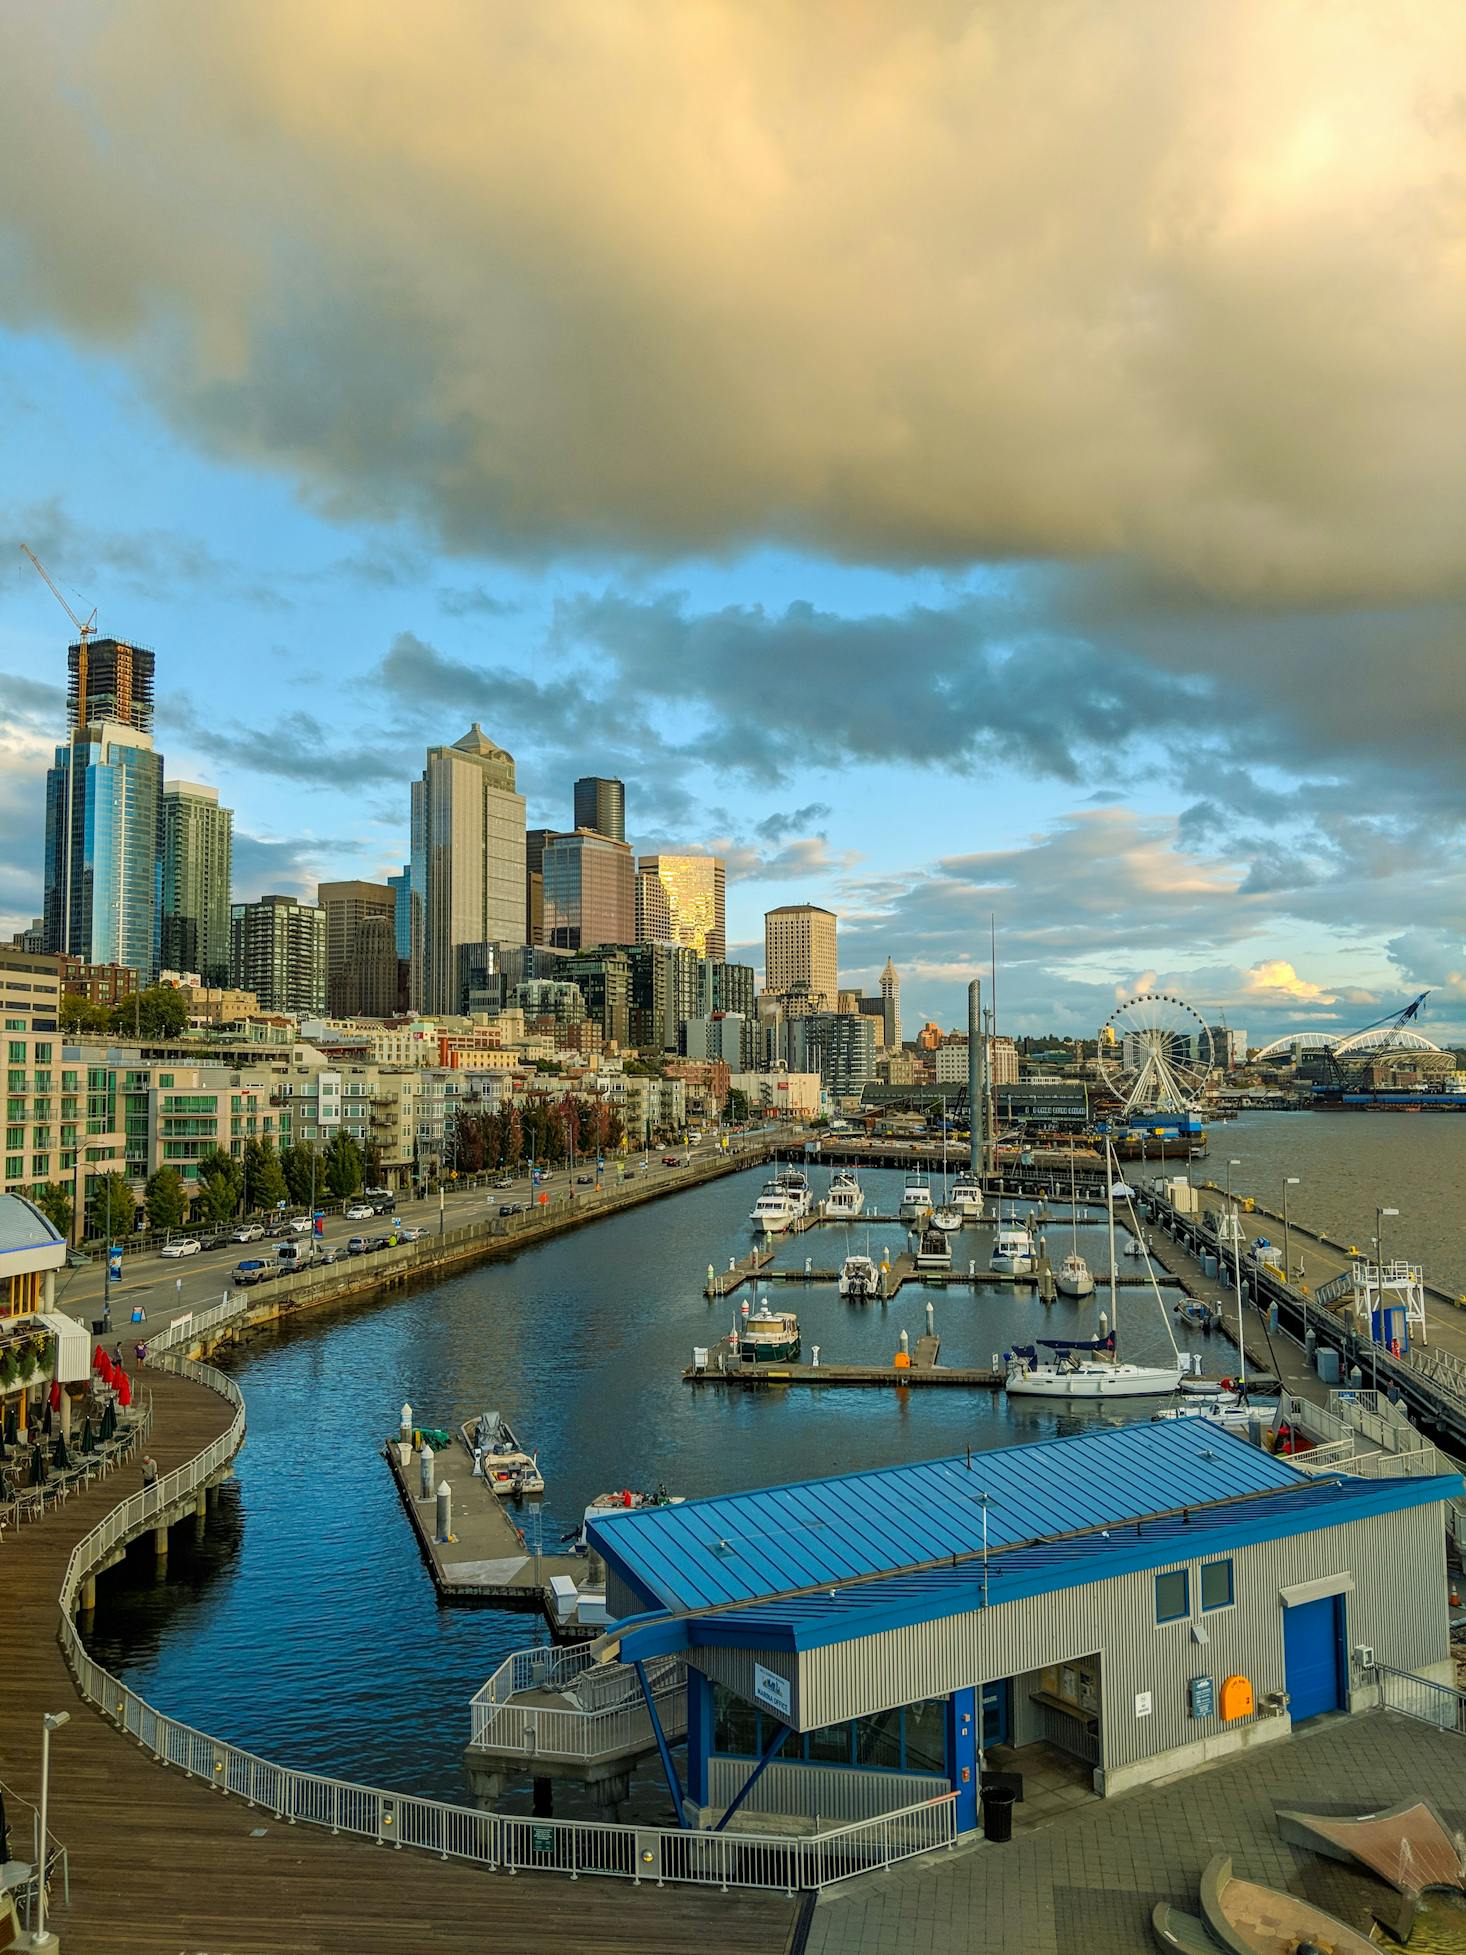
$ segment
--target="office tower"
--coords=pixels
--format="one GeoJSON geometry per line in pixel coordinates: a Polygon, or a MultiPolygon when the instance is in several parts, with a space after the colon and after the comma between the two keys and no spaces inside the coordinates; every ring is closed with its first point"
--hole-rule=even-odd
{"type": "Polygon", "coordinates": [[[400,873],[387,877],[387,884],[394,896],[394,943],[397,966],[396,1010],[406,1012],[410,1001],[411,943],[411,864],[406,864],[400,873]]]}
{"type": "Polygon", "coordinates": [[[632,852],[626,844],[584,828],[571,833],[552,835],[544,845],[544,937],[549,947],[567,950],[635,943],[635,881],[632,852]]]}
{"type": "Polygon", "coordinates": [[[525,942],[532,946],[545,945],[543,860],[544,848],[557,831],[547,828],[527,830],[526,841],[525,942]]]}
{"type": "Polygon", "coordinates": [[[637,881],[637,941],[669,942],[696,950],[699,954],[721,963],[726,953],[725,866],[721,858],[702,854],[655,854],[640,857],[637,881]]]}
{"type": "Polygon", "coordinates": [[[626,1047],[629,1037],[629,1005],[631,981],[631,950],[608,947],[574,952],[558,961],[555,976],[578,985],[584,999],[587,1016],[599,1024],[605,1039],[626,1047]]]}
{"type": "Polygon", "coordinates": [[[97,638],[88,645],[74,644],[68,648],[67,722],[69,731],[106,721],[149,735],[153,729],[154,652],[111,638],[97,638]]]}
{"type": "Polygon", "coordinates": [[[783,1003],[786,1013],[834,1011],[838,992],[835,914],[820,907],[804,904],[779,907],[765,914],[765,990],[783,1003]]]}
{"type": "MultiPolygon", "coordinates": [[[[71,954],[90,964],[125,964],[148,982],[157,976],[161,950],[161,858],[163,763],[148,732],[130,724],[104,720],[75,726],[47,774],[44,921],[46,951],[71,954]]],[[[135,691],[121,699],[133,716],[150,718],[150,696],[146,706],[135,691]]]]}
{"type": "Polygon", "coordinates": [[[587,829],[620,843],[625,843],[625,789],[621,779],[594,777],[582,777],[575,782],[573,793],[573,824],[576,829],[587,829]]]}
{"type": "Polygon", "coordinates": [[[331,1017],[389,1017],[397,1005],[396,896],[390,885],[361,881],[320,883],[316,902],[326,916],[326,1010],[331,1017]]]}
{"type": "Polygon", "coordinates": [[[458,944],[492,941],[522,943],[526,929],[525,802],[516,791],[514,757],[493,744],[476,724],[455,744],[428,749],[424,772],[412,788],[412,995],[415,1006],[431,1014],[455,1010],[458,944]]]}
{"type": "Polygon", "coordinates": [[[892,961],[888,956],[880,978],[880,989],[884,1020],[884,1043],[888,1053],[897,1050],[900,1044],[900,980],[892,961]]]}
{"type": "Polygon", "coordinates": [[[263,1011],[298,1016],[320,1016],[326,1002],[326,914],[323,908],[287,896],[274,894],[231,907],[231,943],[230,982],[237,988],[254,993],[263,1011]]]}
{"type": "Polygon", "coordinates": [[[204,986],[221,987],[227,983],[230,955],[230,916],[232,861],[232,811],[219,805],[218,790],[200,784],[176,781],[163,784],[161,963],[166,970],[197,973],[204,986]]]}

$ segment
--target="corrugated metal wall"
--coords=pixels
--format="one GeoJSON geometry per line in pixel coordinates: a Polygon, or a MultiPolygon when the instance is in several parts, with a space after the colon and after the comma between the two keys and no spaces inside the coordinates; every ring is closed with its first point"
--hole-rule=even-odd
{"type": "MultiPolygon", "coordinates": [[[[795,1687],[797,1659],[792,1652],[752,1650],[716,1647],[697,1649],[689,1653],[688,1661],[714,1682],[721,1683],[750,1702],[755,1702],[753,1664],[759,1663],[795,1687]]],[[[797,1696],[794,1707],[797,1721],[798,1707],[797,1696]]]]}
{"type": "Polygon", "coordinates": [[[1249,1676],[1259,1697],[1284,1687],[1281,1587],[1348,1571],[1356,1586],[1346,1599],[1347,1645],[1370,1644],[1382,1663],[1416,1673],[1442,1661],[1449,1651],[1442,1523],[1436,1507],[1377,1516],[1232,1551],[1235,1603],[1228,1609],[1200,1611],[1199,1560],[1169,1564],[1190,1569],[1191,1618],[1158,1626],[1154,1619],[1154,1571],[1146,1571],[806,1653],[799,1658],[794,1713],[805,1729],[1101,1652],[1102,1763],[1111,1769],[1186,1744],[1224,1727],[1189,1716],[1187,1685],[1196,1676],[1249,1676]],[[1148,1716],[1136,1716],[1136,1696],[1149,1691],[1153,1708],[1148,1716]],[[1202,1625],[1209,1639],[1204,1646],[1192,1640],[1191,1623],[1202,1625]]]}
{"type": "MultiPolygon", "coordinates": [[[[806,1821],[816,1818],[828,1824],[859,1820],[902,1809],[951,1790],[945,1777],[776,1762],[767,1767],[741,1811],[791,1815],[806,1821]]],[[[709,1803],[716,1809],[727,1807],[754,1768],[754,1761],[714,1756],[709,1762],[709,1803]]]]}

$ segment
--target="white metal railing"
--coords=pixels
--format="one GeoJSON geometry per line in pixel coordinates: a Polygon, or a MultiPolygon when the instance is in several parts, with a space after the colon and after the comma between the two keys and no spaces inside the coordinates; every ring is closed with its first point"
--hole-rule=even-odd
{"type": "Polygon", "coordinates": [[[1382,1665],[1375,1665],[1374,1675],[1379,1686],[1381,1707],[1433,1725],[1439,1729],[1466,1736],[1466,1694],[1445,1685],[1382,1665]]]}
{"type": "Polygon", "coordinates": [[[493,1868],[593,1873],[644,1881],[778,1888],[790,1893],[826,1885],[955,1843],[955,1792],[945,1792],[911,1807],[805,1837],[695,1831],[515,1817],[399,1793],[281,1766],[164,1715],[90,1657],[76,1629],[73,1612],[82,1583],[115,1546],[135,1536],[212,1478],[236,1453],[245,1433],[244,1399],[233,1380],[212,1368],[165,1353],[157,1362],[221,1394],[235,1410],[229,1426],[192,1461],[120,1504],[74,1546],[66,1567],[60,1595],[60,1644],[81,1695],[162,1761],[286,1822],[308,1824],[493,1868]]]}
{"type": "MultiPolygon", "coordinates": [[[[585,1672],[569,1687],[577,1692],[590,1689],[586,1702],[539,1706],[517,1699],[498,1701],[474,1698],[471,1745],[499,1753],[523,1753],[526,1759],[541,1755],[588,1761],[634,1750],[652,1751],[656,1742],[651,1720],[634,1673],[620,1665],[585,1672]]],[[[660,1660],[648,1669],[648,1681],[665,1738],[671,1741],[686,1735],[686,1663],[679,1655],[660,1660]]]]}
{"type": "Polygon", "coordinates": [[[176,1317],[159,1331],[146,1339],[148,1351],[154,1357],[191,1343],[224,1325],[230,1324],[248,1314],[251,1307],[250,1301],[236,1295],[227,1297],[219,1303],[199,1311],[188,1311],[176,1317]]]}

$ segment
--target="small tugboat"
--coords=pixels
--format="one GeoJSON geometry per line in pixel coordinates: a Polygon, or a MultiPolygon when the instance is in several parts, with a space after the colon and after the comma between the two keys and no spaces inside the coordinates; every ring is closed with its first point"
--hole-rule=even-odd
{"type": "Polygon", "coordinates": [[[959,1171],[954,1180],[951,1193],[951,1205],[957,1208],[965,1220],[980,1220],[984,1213],[984,1198],[980,1180],[970,1168],[959,1171]]]}
{"type": "Polygon", "coordinates": [[[772,1312],[766,1297],[761,1300],[759,1308],[745,1320],[738,1336],[738,1355],[743,1364],[790,1362],[799,1360],[801,1348],[797,1314],[790,1311],[772,1312]]]}
{"type": "Polygon", "coordinates": [[[952,1251],[949,1236],[937,1223],[934,1216],[923,1229],[915,1258],[917,1269],[937,1268],[950,1269],[952,1262],[952,1251]]]}
{"type": "Polygon", "coordinates": [[[460,1430],[486,1484],[497,1494],[506,1497],[543,1494],[546,1481],[538,1468],[536,1456],[525,1451],[502,1415],[496,1412],[483,1412],[476,1422],[467,1422],[460,1430]]]}
{"type": "Polygon", "coordinates": [[[872,1258],[865,1254],[848,1255],[842,1264],[838,1282],[838,1295],[853,1301],[867,1301],[880,1297],[880,1272],[872,1258]]]}
{"type": "Polygon", "coordinates": [[[857,1176],[847,1168],[834,1172],[829,1192],[823,1204],[823,1214],[828,1220],[853,1220],[859,1217],[865,1207],[865,1195],[857,1176]]]}
{"type": "Polygon", "coordinates": [[[917,1173],[913,1172],[908,1175],[904,1186],[899,1209],[899,1217],[904,1220],[922,1220],[931,1211],[933,1204],[930,1187],[926,1178],[917,1173]]]}

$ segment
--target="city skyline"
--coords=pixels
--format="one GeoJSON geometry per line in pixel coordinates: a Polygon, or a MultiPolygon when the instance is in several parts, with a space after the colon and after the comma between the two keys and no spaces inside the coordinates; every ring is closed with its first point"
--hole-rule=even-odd
{"type": "MultiPolygon", "coordinates": [[[[0,582],[0,935],[39,914],[44,771],[64,727],[66,624],[18,546],[33,547],[76,609],[164,660],[155,741],[180,777],[214,784],[235,818],[236,897],[313,893],[318,881],[384,880],[409,858],[404,784],[475,717],[516,755],[530,823],[564,831],[576,778],[623,779],[637,854],[705,849],[727,860],[728,956],[755,957],[767,908],[810,900],[840,914],[843,981],[873,993],[887,954],[902,972],[906,1016],[956,1023],[997,914],[1000,1018],[1013,1030],[1092,1032],[1116,1000],[1154,979],[1261,1033],[1357,1026],[1429,987],[1432,1032],[1464,1035],[1458,469],[1439,405],[1454,396],[1462,275],[1446,252],[1450,134],[1430,105],[1463,31],[1441,11],[1402,37],[1368,18],[1321,13],[1281,34],[1263,8],[1210,9],[1205,36],[1174,33],[1166,8],[1079,8],[1060,43],[1023,10],[1000,10],[984,35],[934,12],[848,51],[847,85],[811,100],[806,135],[771,109],[745,143],[731,78],[758,75],[761,102],[801,73],[816,29],[732,23],[716,60],[690,59],[673,93],[695,112],[632,143],[622,119],[645,95],[595,96],[596,169],[557,164],[565,105],[486,14],[452,63],[431,31],[400,57],[400,92],[385,122],[359,111],[370,70],[325,17],[310,24],[305,102],[211,27],[182,43],[142,4],[124,44],[81,15],[35,8],[3,143],[36,143],[53,107],[77,130],[66,171],[8,220],[9,577],[0,582]],[[522,85],[547,148],[513,154],[476,128],[441,185],[426,138],[464,61],[522,85]],[[188,99],[215,102],[215,204],[205,230],[190,192],[188,99]],[[138,142],[160,158],[161,210],[107,156],[138,142]],[[803,229],[804,142],[841,160],[803,229]],[[1039,75],[1050,114],[1015,122],[1000,78],[1039,75]],[[583,249],[586,284],[567,292],[540,254],[583,249]],[[731,330],[712,335],[692,291],[724,293],[731,330]],[[696,130],[726,139],[725,168],[709,172],[696,130]],[[913,136],[898,173],[875,130],[913,136]],[[879,236],[904,241],[895,272],[870,258],[879,236]],[[80,298],[101,274],[114,298],[104,317],[80,298]],[[371,227],[345,185],[377,184],[371,227]]],[[[643,81],[671,54],[632,19],[621,55],[643,81]]],[[[590,57],[567,27],[547,24],[566,84],[590,57]]]]}

